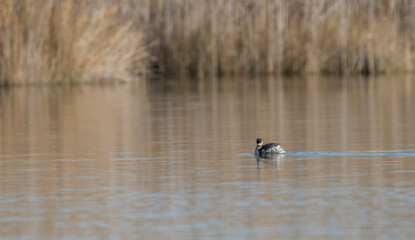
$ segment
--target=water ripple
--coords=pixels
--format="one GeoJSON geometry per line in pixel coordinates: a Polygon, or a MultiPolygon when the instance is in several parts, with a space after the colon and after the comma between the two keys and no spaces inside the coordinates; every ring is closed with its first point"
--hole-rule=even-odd
{"type": "MultiPolygon", "coordinates": [[[[415,156],[415,149],[407,149],[405,150],[381,150],[359,151],[327,151],[305,152],[288,152],[284,154],[287,155],[293,155],[306,156],[310,155],[327,156],[342,156],[346,155],[355,156],[415,156]]],[[[240,155],[245,155],[254,156],[254,153],[243,153],[240,155]]]]}

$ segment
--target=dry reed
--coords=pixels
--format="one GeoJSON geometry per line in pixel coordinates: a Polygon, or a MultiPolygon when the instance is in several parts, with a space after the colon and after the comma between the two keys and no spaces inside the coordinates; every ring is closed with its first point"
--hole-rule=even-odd
{"type": "Polygon", "coordinates": [[[3,0],[0,4],[0,85],[15,84],[50,83],[114,80],[127,81],[134,77],[134,73],[145,71],[145,66],[142,60],[146,53],[143,48],[143,39],[142,32],[133,28],[133,17],[121,13],[120,6],[116,1],[69,1],[41,0],[23,0],[19,1],[3,0]]]}
{"type": "Polygon", "coordinates": [[[112,0],[101,1],[3,0],[0,4],[0,84],[41,82],[88,81],[96,79],[114,79],[129,80],[146,70],[162,72],[168,74],[216,75],[225,74],[299,74],[303,73],[366,74],[413,72],[414,62],[415,6],[413,0],[256,0],[218,0],[204,1],[182,0],[127,0],[119,2],[112,0]],[[146,49],[144,43],[158,42],[154,48],[146,49]],[[145,58],[148,52],[152,58],[145,58]]]}
{"type": "Polygon", "coordinates": [[[176,72],[195,73],[199,75],[207,74],[286,73],[327,73],[344,74],[357,73],[370,74],[400,72],[412,72],[414,64],[413,60],[414,44],[415,2],[411,0],[306,0],[219,0],[205,1],[175,0],[148,0],[142,1],[142,6],[149,12],[145,21],[150,30],[146,36],[149,39],[160,39],[160,46],[152,50],[152,54],[157,57],[159,67],[168,72],[176,72]]]}

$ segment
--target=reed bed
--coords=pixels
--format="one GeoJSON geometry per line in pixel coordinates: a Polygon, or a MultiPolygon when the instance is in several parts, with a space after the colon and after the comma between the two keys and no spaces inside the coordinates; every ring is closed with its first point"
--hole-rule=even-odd
{"type": "Polygon", "coordinates": [[[0,84],[43,82],[77,82],[111,80],[128,81],[147,71],[168,74],[210,75],[261,74],[356,74],[411,73],[414,69],[415,4],[413,0],[215,0],[206,1],[186,0],[126,0],[122,1],[108,0],[73,1],[65,0],[2,0],[0,6],[0,84]]]}
{"type": "Polygon", "coordinates": [[[348,74],[371,74],[405,72],[413,72],[413,65],[415,8],[412,0],[283,0],[214,0],[210,1],[170,0],[152,0],[146,2],[149,13],[147,23],[151,31],[147,37],[160,40],[160,47],[152,50],[152,54],[157,57],[159,66],[168,72],[177,72],[194,73],[199,75],[210,74],[253,74],[263,73],[290,74],[313,73],[348,74]]]}
{"type": "Polygon", "coordinates": [[[146,69],[143,59],[147,53],[143,47],[143,35],[134,24],[132,13],[122,13],[120,4],[115,1],[78,1],[32,0],[1,0],[0,5],[0,85],[17,84],[52,83],[98,81],[129,81],[138,73],[146,69]]]}

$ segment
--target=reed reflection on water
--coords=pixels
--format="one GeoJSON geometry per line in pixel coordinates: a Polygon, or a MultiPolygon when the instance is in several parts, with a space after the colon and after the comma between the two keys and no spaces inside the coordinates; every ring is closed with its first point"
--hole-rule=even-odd
{"type": "Polygon", "coordinates": [[[350,154],[351,152],[393,150],[397,153],[410,153],[415,147],[415,111],[413,107],[415,87],[412,77],[368,79],[332,79],[315,77],[307,79],[289,79],[269,78],[259,79],[181,80],[168,81],[150,80],[128,85],[110,86],[43,87],[26,87],[0,90],[0,237],[16,239],[87,238],[134,238],[146,239],[219,238],[271,239],[280,238],[333,239],[337,238],[372,239],[415,239],[415,182],[415,157],[410,154],[350,154]],[[258,136],[267,142],[280,141],[289,153],[274,161],[256,161],[252,153],[258,136]]]}

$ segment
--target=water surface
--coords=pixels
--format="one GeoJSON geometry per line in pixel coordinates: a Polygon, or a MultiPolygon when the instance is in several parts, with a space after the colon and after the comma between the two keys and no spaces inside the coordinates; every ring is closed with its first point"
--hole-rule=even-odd
{"type": "Polygon", "coordinates": [[[415,83],[412,77],[387,77],[376,79],[355,78],[341,79],[333,78],[283,79],[279,78],[180,80],[151,80],[117,86],[19,87],[0,91],[0,235],[2,239],[321,239],[415,239],[415,147],[415,83]],[[273,161],[257,161],[252,154],[257,137],[282,143],[288,153],[273,161]]]}

